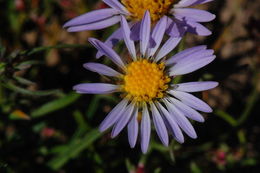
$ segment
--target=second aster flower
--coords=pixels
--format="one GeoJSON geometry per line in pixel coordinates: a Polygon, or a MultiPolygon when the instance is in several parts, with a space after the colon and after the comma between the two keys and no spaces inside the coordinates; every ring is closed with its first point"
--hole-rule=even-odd
{"type": "Polygon", "coordinates": [[[160,29],[166,26],[164,22],[159,22],[152,32],[156,38],[158,45],[152,48],[149,47],[151,25],[150,25],[148,16],[142,19],[140,33],[140,52],[135,48],[135,44],[130,38],[130,29],[126,19],[122,16],[121,24],[124,41],[128,49],[131,59],[123,58],[118,55],[115,51],[99,40],[92,38],[88,39],[97,49],[103,53],[121,69],[117,71],[105,65],[97,63],[87,63],[83,66],[89,70],[111,77],[115,82],[115,84],[102,83],[89,83],[79,84],[73,87],[78,93],[99,94],[104,94],[116,92],[121,92],[123,97],[121,102],[109,113],[100,126],[100,131],[104,131],[113,126],[111,135],[115,138],[127,125],[129,143],[131,147],[135,146],[138,136],[139,128],[140,130],[141,150],[146,153],[149,145],[151,130],[151,118],[159,138],[166,147],[169,142],[168,133],[172,135],[178,142],[183,143],[184,141],[183,131],[192,138],[196,138],[197,135],[188,118],[199,122],[203,122],[205,118],[197,111],[208,112],[213,111],[207,104],[189,93],[207,90],[215,87],[219,84],[213,81],[203,82],[192,82],[176,84],[171,83],[174,77],[192,72],[208,64],[214,60],[213,50],[206,49],[206,46],[199,46],[187,49],[178,53],[170,58],[166,58],[166,55],[173,50],[178,41],[168,41],[159,49],[163,34],[160,29]]]}
{"type": "MultiPolygon", "coordinates": [[[[144,0],[103,0],[110,8],[101,9],[92,11],[84,14],[73,19],[69,21],[64,25],[68,30],[70,32],[75,32],[87,30],[96,30],[106,28],[120,22],[121,16],[123,16],[127,18],[129,22],[131,32],[131,39],[136,40],[140,40],[139,33],[142,19],[146,11],[149,11],[151,18],[151,22],[154,23],[158,22],[161,18],[166,17],[167,19],[167,26],[165,32],[171,37],[182,37],[185,32],[188,32],[204,36],[210,35],[211,31],[209,30],[200,23],[212,21],[216,16],[207,11],[188,7],[192,6],[207,3],[213,0],[144,0]]],[[[122,28],[118,28],[105,42],[110,47],[114,46],[117,42],[123,38],[122,28]]],[[[97,57],[101,57],[100,53],[97,57]]]]}

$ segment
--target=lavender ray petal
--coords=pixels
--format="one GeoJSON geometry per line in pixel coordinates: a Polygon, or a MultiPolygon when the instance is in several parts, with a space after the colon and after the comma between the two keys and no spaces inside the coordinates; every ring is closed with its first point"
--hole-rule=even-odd
{"type": "Polygon", "coordinates": [[[195,5],[207,3],[212,1],[214,0],[197,0],[196,2],[191,5],[195,5]]]}
{"type": "Polygon", "coordinates": [[[131,104],[127,106],[126,110],[122,116],[120,118],[115,125],[112,130],[111,137],[113,138],[117,136],[123,129],[129,121],[132,115],[133,111],[135,107],[135,106],[132,102],[131,104]]]}
{"type": "Polygon", "coordinates": [[[171,90],[170,92],[169,90],[169,93],[180,100],[185,104],[197,110],[204,112],[208,112],[208,113],[212,112],[212,110],[208,104],[207,104],[203,101],[188,93],[183,92],[179,91],[175,91],[171,90]]]}
{"type": "Polygon", "coordinates": [[[108,57],[116,64],[123,69],[124,69],[125,66],[124,63],[117,53],[112,49],[108,46],[102,42],[94,38],[89,38],[89,42],[100,51],[106,55],[108,57]]]}
{"type": "Polygon", "coordinates": [[[117,10],[121,13],[125,15],[130,15],[130,14],[126,8],[117,0],[103,0],[103,2],[107,4],[109,6],[116,10],[117,10]]]}
{"type": "Polygon", "coordinates": [[[65,23],[63,27],[69,27],[83,25],[92,23],[102,21],[108,18],[110,18],[114,16],[119,14],[116,10],[109,8],[105,9],[96,10],[86,13],[74,18],[71,20],[65,23]]]}
{"type": "Polygon", "coordinates": [[[164,116],[166,120],[168,123],[170,130],[174,137],[179,143],[183,143],[184,141],[184,137],[181,130],[175,121],[172,116],[171,117],[169,113],[158,101],[157,104],[156,104],[159,109],[164,116]]]}
{"type": "Polygon", "coordinates": [[[115,16],[99,21],[95,22],[82,25],[76,26],[72,26],[67,29],[68,32],[75,32],[89,30],[97,30],[106,28],[119,22],[120,20],[120,16],[115,16]]]}
{"type": "Polygon", "coordinates": [[[214,60],[216,56],[215,55],[213,56],[204,57],[196,58],[189,58],[177,63],[172,67],[171,67],[169,71],[170,71],[170,76],[182,75],[185,74],[190,73],[199,69],[205,66],[210,63],[214,60]]]}
{"type": "MultiPolygon", "coordinates": [[[[112,48],[114,46],[121,40],[122,40],[123,36],[122,32],[122,28],[120,28],[118,29],[112,33],[104,43],[108,46],[112,48]]],[[[101,51],[98,51],[96,55],[96,58],[99,59],[100,57],[104,55],[101,51]]]]}
{"type": "Polygon", "coordinates": [[[186,7],[191,5],[197,1],[199,0],[181,0],[176,4],[174,5],[175,9],[177,7],[186,7]]]}
{"type": "Polygon", "coordinates": [[[181,24],[180,22],[174,21],[169,17],[167,19],[167,27],[166,32],[169,36],[174,37],[182,37],[185,33],[187,29],[187,27],[186,26],[181,24]]]}
{"type": "Polygon", "coordinates": [[[201,50],[195,51],[191,54],[184,56],[186,57],[181,56],[183,57],[174,56],[169,59],[168,58],[168,62],[172,63],[169,65],[172,65],[180,63],[187,63],[187,61],[192,61],[197,58],[206,57],[212,56],[214,52],[214,50],[210,49],[206,50],[202,49],[201,50]]]}
{"type": "Polygon", "coordinates": [[[170,37],[161,48],[157,54],[155,58],[155,61],[159,61],[161,59],[165,56],[175,48],[182,38],[180,37],[170,37]]]}
{"type": "Polygon", "coordinates": [[[103,83],[82,83],[84,84],[79,84],[74,86],[73,89],[73,90],[77,90],[75,91],[79,93],[92,94],[106,94],[115,92],[119,90],[120,86],[118,85],[109,84],[103,83]]]}
{"type": "Polygon", "coordinates": [[[140,51],[143,56],[144,57],[145,57],[147,49],[149,44],[150,38],[151,22],[150,14],[149,11],[146,11],[143,18],[141,23],[140,34],[140,51]]]}
{"type": "Polygon", "coordinates": [[[164,100],[164,104],[165,103],[167,108],[170,112],[172,116],[177,123],[183,130],[186,134],[192,138],[197,138],[197,135],[193,127],[186,117],[184,116],[182,112],[179,111],[177,107],[173,104],[169,103],[168,101],[164,100]]]}
{"type": "Polygon", "coordinates": [[[168,136],[167,130],[163,120],[159,112],[153,103],[150,103],[151,107],[151,110],[154,124],[155,128],[156,131],[162,143],[166,146],[168,146],[169,141],[168,136]]]}
{"type": "Polygon", "coordinates": [[[212,32],[205,27],[199,23],[192,21],[187,21],[186,24],[188,26],[187,30],[188,32],[202,36],[207,36],[212,34],[212,32]]]}
{"type": "MultiPolygon", "coordinates": [[[[123,37],[122,28],[121,27],[117,29],[115,29],[117,30],[113,32],[104,43],[108,46],[112,48],[120,41],[124,38],[123,37]]],[[[96,57],[97,59],[104,55],[102,52],[98,51],[96,55],[96,57]]],[[[132,28],[135,23],[136,22],[129,22],[129,26],[132,28]]]]}
{"type": "Polygon", "coordinates": [[[131,32],[130,37],[133,41],[137,41],[140,40],[140,32],[141,22],[139,21],[140,22],[136,22],[131,28],[131,32]]]}
{"type": "Polygon", "coordinates": [[[82,66],[85,66],[83,67],[91,71],[99,73],[99,74],[113,77],[119,76],[122,75],[118,72],[107,66],[103,64],[97,63],[86,63],[82,66]]]}
{"type": "Polygon", "coordinates": [[[211,81],[207,81],[205,82],[192,82],[176,84],[172,85],[172,86],[174,89],[174,90],[186,92],[196,92],[208,90],[216,87],[217,85],[218,87],[218,82],[211,81]]]}
{"type": "Polygon", "coordinates": [[[165,16],[162,18],[161,18],[154,28],[152,33],[151,38],[156,44],[154,47],[148,49],[148,57],[153,56],[157,50],[160,45],[164,35],[167,25],[167,17],[165,16]]]}
{"type": "Polygon", "coordinates": [[[151,123],[148,110],[147,111],[147,107],[146,105],[143,107],[142,116],[140,133],[141,137],[141,149],[143,153],[146,153],[148,149],[150,140],[151,128],[151,123]]]}
{"type": "Polygon", "coordinates": [[[199,122],[203,122],[205,121],[203,116],[199,113],[193,109],[188,106],[184,104],[178,100],[171,97],[172,98],[169,98],[171,103],[175,105],[185,116],[191,119],[199,122]]]}
{"type": "Polygon", "coordinates": [[[178,19],[185,20],[189,20],[199,22],[208,22],[214,20],[216,16],[213,14],[204,10],[195,9],[189,8],[179,8],[171,10],[171,13],[178,19]]]}
{"type": "Polygon", "coordinates": [[[198,55],[202,57],[203,56],[207,56],[212,55],[214,51],[212,50],[207,51],[204,49],[208,48],[204,45],[201,46],[198,46],[187,49],[184,50],[178,53],[167,60],[166,61],[166,65],[169,65],[173,63],[177,63],[177,62],[182,60],[188,57],[194,57],[193,55],[199,56],[198,55]]]}
{"type": "Polygon", "coordinates": [[[134,59],[132,60],[136,60],[136,52],[135,48],[134,41],[130,39],[130,34],[131,32],[128,24],[125,18],[125,17],[122,16],[121,19],[121,24],[122,30],[124,41],[128,49],[129,53],[130,53],[132,58],[134,59]]]}
{"type": "Polygon", "coordinates": [[[138,122],[137,118],[138,114],[138,108],[136,108],[130,121],[128,124],[128,137],[129,143],[131,148],[134,148],[135,145],[137,140],[138,132],[138,122]]]}
{"type": "Polygon", "coordinates": [[[182,7],[192,6],[195,5],[202,4],[213,1],[214,0],[181,0],[180,2],[175,5],[173,6],[175,7],[179,7],[177,8],[182,7]]]}
{"type": "Polygon", "coordinates": [[[102,132],[106,130],[116,123],[125,111],[126,105],[128,104],[128,100],[127,99],[123,99],[120,103],[115,106],[112,110],[105,118],[102,122],[99,127],[99,132],[100,130],[102,132]]]}

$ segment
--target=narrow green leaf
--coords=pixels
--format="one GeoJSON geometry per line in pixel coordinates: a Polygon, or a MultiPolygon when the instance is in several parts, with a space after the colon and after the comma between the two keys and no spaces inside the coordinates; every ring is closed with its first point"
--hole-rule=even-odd
{"type": "Polygon", "coordinates": [[[42,116],[47,114],[61,109],[75,102],[80,96],[80,95],[73,92],[63,97],[45,104],[32,112],[30,116],[34,118],[42,116]]]}
{"type": "Polygon", "coordinates": [[[99,132],[98,129],[94,129],[91,131],[86,135],[82,138],[79,138],[72,141],[71,142],[66,148],[62,148],[64,149],[59,151],[62,151],[54,158],[47,163],[49,167],[53,169],[53,170],[57,170],[67,163],[69,160],[70,159],[74,158],[77,156],[84,150],[88,147],[100,137],[103,134],[99,132]]]}
{"type": "MultiPolygon", "coordinates": [[[[252,109],[253,109],[256,104],[258,99],[259,99],[259,92],[257,86],[257,84],[255,84],[255,87],[250,94],[246,103],[245,109],[244,110],[238,120],[237,126],[238,125],[239,125],[243,123],[244,123],[251,114],[252,109]]],[[[257,76],[258,79],[256,80],[259,80],[260,71],[257,76]]]]}
{"type": "Polygon", "coordinates": [[[22,88],[13,84],[9,82],[9,83],[6,84],[2,83],[1,84],[5,87],[9,89],[14,91],[15,92],[20,93],[25,95],[38,96],[42,96],[57,95],[57,96],[62,94],[60,90],[54,89],[56,90],[37,91],[33,91],[22,88]]]}
{"type": "Polygon", "coordinates": [[[22,70],[27,69],[31,67],[33,65],[44,64],[40,61],[36,60],[31,60],[29,61],[25,61],[21,63],[16,66],[15,65],[15,69],[22,70]]]}
{"type": "Polygon", "coordinates": [[[35,83],[29,80],[22,77],[16,76],[14,76],[14,79],[18,81],[20,83],[26,85],[31,85],[35,84],[35,83]]]}
{"type": "Polygon", "coordinates": [[[246,139],[246,135],[244,130],[239,130],[237,133],[238,138],[240,143],[243,144],[245,144],[247,142],[246,139]]]}
{"type": "Polygon", "coordinates": [[[233,126],[233,127],[237,125],[237,121],[229,114],[221,110],[216,110],[215,113],[217,115],[227,122],[232,126],[233,126]]]}
{"type": "Polygon", "coordinates": [[[56,49],[71,48],[83,48],[91,46],[88,44],[83,44],[85,45],[81,44],[62,44],[60,45],[49,46],[39,47],[35,48],[31,50],[23,51],[22,54],[27,55],[29,56],[34,54],[37,53],[44,51],[47,51],[52,49],[56,49]]]}
{"type": "Polygon", "coordinates": [[[83,115],[79,110],[75,110],[73,113],[74,118],[78,125],[78,128],[81,129],[87,129],[88,127],[88,126],[85,120],[83,115]]]}

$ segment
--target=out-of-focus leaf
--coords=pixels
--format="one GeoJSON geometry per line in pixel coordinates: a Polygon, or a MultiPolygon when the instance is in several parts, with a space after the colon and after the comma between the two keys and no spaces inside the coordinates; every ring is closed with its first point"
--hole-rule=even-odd
{"type": "Polygon", "coordinates": [[[4,46],[3,48],[0,42],[0,61],[1,59],[4,55],[6,50],[4,46]]]}
{"type": "Polygon", "coordinates": [[[25,55],[30,56],[30,55],[44,51],[47,51],[51,49],[55,49],[70,48],[83,48],[91,46],[88,44],[83,44],[85,45],[79,44],[60,44],[62,45],[48,46],[38,47],[31,50],[23,51],[22,54],[25,55]]]}
{"type": "Polygon", "coordinates": [[[60,150],[60,153],[54,158],[47,163],[49,167],[53,169],[53,170],[57,170],[62,167],[62,166],[68,162],[68,160],[77,156],[85,149],[95,142],[95,141],[103,134],[99,132],[98,129],[93,129],[82,138],[78,138],[73,140],[65,147],[63,146],[62,150],[60,150]]]}
{"type": "Polygon", "coordinates": [[[96,152],[94,154],[94,159],[97,164],[102,164],[103,161],[100,155],[96,152]]]}
{"type": "Polygon", "coordinates": [[[35,60],[31,60],[29,61],[25,61],[21,63],[14,67],[19,70],[24,70],[29,68],[33,65],[44,64],[40,61],[35,60]]]}
{"type": "Polygon", "coordinates": [[[214,77],[212,74],[206,73],[204,75],[203,73],[202,79],[207,80],[212,80],[214,77]]]}
{"type": "Polygon", "coordinates": [[[13,84],[9,82],[10,83],[5,84],[1,84],[4,86],[9,89],[15,91],[13,92],[17,92],[25,95],[38,96],[44,96],[53,95],[57,95],[57,96],[62,94],[61,91],[56,89],[57,90],[53,90],[39,91],[33,91],[22,88],[13,84]]]}
{"type": "Polygon", "coordinates": [[[40,147],[39,150],[39,151],[41,155],[45,155],[45,157],[48,153],[48,151],[47,147],[43,146],[44,147],[40,147]]]}
{"type": "Polygon", "coordinates": [[[177,76],[173,79],[172,83],[175,84],[177,84],[181,82],[182,78],[182,76],[177,76]]]}
{"type": "Polygon", "coordinates": [[[161,168],[156,168],[154,171],[154,173],[161,173],[161,168]]]}
{"type": "Polygon", "coordinates": [[[87,111],[87,116],[91,119],[94,115],[99,106],[98,102],[99,103],[101,100],[105,99],[103,100],[107,100],[115,103],[119,101],[114,97],[109,95],[95,95],[89,105],[87,111]]]}
{"type": "Polygon", "coordinates": [[[35,83],[29,80],[18,76],[14,76],[14,80],[15,79],[20,83],[26,85],[31,85],[35,84],[35,83]]]}
{"type": "Polygon", "coordinates": [[[134,168],[134,166],[127,157],[125,160],[126,167],[129,173],[132,172],[133,172],[134,168]]]}
{"type": "Polygon", "coordinates": [[[33,126],[33,128],[32,128],[35,133],[39,133],[43,128],[47,126],[45,122],[41,122],[33,126]]]}
{"type": "Polygon", "coordinates": [[[201,170],[195,162],[191,162],[190,167],[191,173],[202,173],[202,171],[201,170]]]}
{"type": "Polygon", "coordinates": [[[215,113],[217,115],[223,119],[227,122],[232,126],[233,126],[233,127],[237,125],[237,121],[229,114],[221,110],[216,110],[215,113]]]}
{"type": "Polygon", "coordinates": [[[6,64],[1,62],[0,63],[0,75],[5,69],[6,64]]]}
{"type": "MultiPolygon", "coordinates": [[[[256,85],[255,83],[254,88],[250,94],[247,102],[246,103],[246,104],[245,108],[237,122],[237,125],[239,125],[243,123],[245,121],[246,121],[257,101],[259,98],[259,93],[257,83],[256,85]]],[[[255,72],[254,77],[255,81],[259,81],[260,71],[259,72],[255,72]]]]}
{"type": "Polygon", "coordinates": [[[74,92],[71,93],[61,98],[55,100],[43,105],[37,109],[32,112],[31,115],[34,118],[46,115],[47,114],[61,109],[75,102],[80,96],[80,95],[74,92]]]}
{"type": "Polygon", "coordinates": [[[175,149],[174,147],[175,145],[173,140],[172,140],[169,146],[169,150],[170,158],[171,159],[174,164],[175,162],[174,148],[175,149]]]}
{"type": "Polygon", "coordinates": [[[12,112],[10,116],[10,119],[17,120],[30,120],[30,118],[27,114],[20,110],[16,110],[12,112]]]}
{"type": "Polygon", "coordinates": [[[246,138],[244,130],[239,130],[237,134],[238,136],[238,138],[241,144],[245,144],[246,142],[246,138]]]}
{"type": "Polygon", "coordinates": [[[253,166],[258,164],[259,166],[259,161],[258,161],[254,158],[249,158],[242,161],[242,163],[243,166],[253,166]]]}
{"type": "Polygon", "coordinates": [[[76,110],[73,114],[74,117],[78,125],[78,128],[81,129],[88,129],[89,128],[85,120],[84,119],[83,114],[78,110],[76,110]]]}
{"type": "Polygon", "coordinates": [[[166,152],[167,150],[167,153],[169,149],[161,144],[159,143],[157,143],[153,141],[151,141],[150,146],[151,144],[151,149],[154,149],[161,152],[166,152]]]}
{"type": "Polygon", "coordinates": [[[10,26],[13,32],[16,34],[19,30],[20,29],[19,16],[16,14],[19,14],[14,12],[15,10],[15,1],[10,1],[10,4],[9,2],[6,10],[6,12],[10,15],[6,16],[8,17],[8,20],[10,24],[10,26]]]}
{"type": "Polygon", "coordinates": [[[5,105],[3,105],[3,104],[5,100],[4,91],[2,86],[0,84],[0,107],[5,105]]]}

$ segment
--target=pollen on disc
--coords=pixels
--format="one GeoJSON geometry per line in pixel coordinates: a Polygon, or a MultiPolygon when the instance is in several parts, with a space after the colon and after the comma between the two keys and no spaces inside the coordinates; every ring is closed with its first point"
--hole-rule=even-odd
{"type": "Polygon", "coordinates": [[[170,78],[164,73],[164,64],[158,64],[150,62],[147,60],[139,60],[133,62],[128,65],[126,74],[123,79],[124,79],[124,89],[128,96],[136,100],[137,101],[149,101],[155,98],[162,98],[164,94],[164,92],[168,87],[168,83],[170,82],[170,78]]]}
{"type": "Polygon", "coordinates": [[[127,9],[131,14],[133,19],[140,20],[141,20],[146,10],[149,10],[151,17],[152,21],[154,22],[158,21],[161,17],[167,14],[172,6],[176,0],[123,0],[121,1],[127,9]]]}

